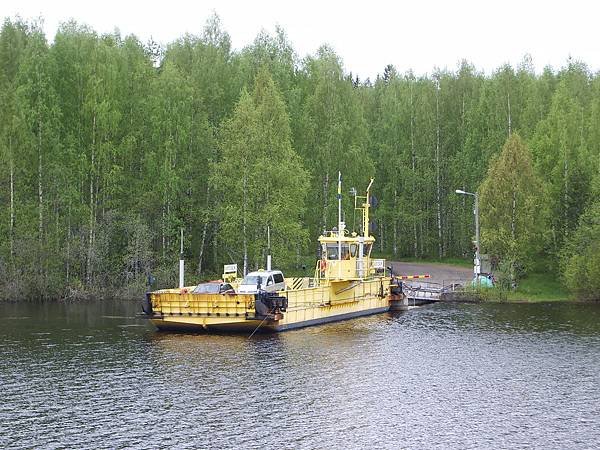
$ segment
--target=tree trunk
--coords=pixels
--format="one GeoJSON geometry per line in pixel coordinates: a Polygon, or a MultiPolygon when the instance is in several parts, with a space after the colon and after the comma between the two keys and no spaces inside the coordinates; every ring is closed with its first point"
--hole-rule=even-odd
{"type": "Polygon", "coordinates": [[[86,266],[86,281],[89,286],[92,280],[92,262],[94,239],[94,217],[95,219],[94,207],[95,203],[94,198],[95,158],[96,130],[96,115],[94,111],[92,126],[92,135],[91,158],[90,180],[90,184],[89,188],[90,192],[89,209],[90,209],[88,241],[88,248],[86,266]]]}
{"type": "Polygon", "coordinates": [[[42,176],[43,172],[42,149],[42,125],[40,120],[38,120],[38,210],[38,239],[41,246],[43,235],[43,199],[42,176]]]}
{"type": "Polygon", "coordinates": [[[424,255],[424,233],[423,228],[424,228],[423,224],[423,220],[420,220],[419,222],[420,234],[419,232],[420,240],[420,255],[424,255]]]}
{"type": "MultiPolygon", "coordinates": [[[[171,206],[171,196],[167,194],[166,211],[166,220],[170,220],[171,206]]],[[[165,234],[166,249],[170,248],[170,235],[167,231],[165,234]]]]}
{"type": "Polygon", "coordinates": [[[197,274],[200,275],[202,274],[204,249],[205,247],[207,233],[209,222],[208,218],[204,223],[203,228],[202,235],[199,253],[198,262],[197,274]]]}
{"type": "Polygon", "coordinates": [[[513,190],[512,195],[512,201],[511,222],[511,235],[513,242],[515,241],[516,233],[516,192],[517,191],[513,190]]]}
{"type": "Polygon", "coordinates": [[[66,248],[66,284],[68,285],[69,284],[70,276],[70,253],[71,231],[71,206],[69,202],[68,211],[68,216],[67,220],[68,224],[66,248]]]}
{"type": "Polygon", "coordinates": [[[244,172],[243,179],[243,193],[242,216],[242,222],[243,244],[243,273],[244,277],[247,273],[248,265],[248,259],[247,236],[246,212],[247,186],[247,176],[244,172]]]}
{"type": "MultiPolygon", "coordinates": [[[[101,199],[99,193],[100,180],[100,176],[98,174],[96,185],[96,200],[100,199],[99,204],[101,205],[100,216],[103,220],[105,216],[105,209],[108,201],[110,201],[110,197],[107,198],[107,192],[109,192],[108,185],[108,177],[102,177],[102,183],[103,189],[100,191],[101,199]]],[[[114,161],[113,164],[117,164],[114,161]]],[[[98,172],[100,173],[100,169],[98,172]]]]}
{"type": "Polygon", "coordinates": [[[440,87],[438,78],[436,88],[436,150],[435,154],[436,164],[436,199],[438,240],[438,255],[441,260],[443,253],[442,230],[442,224],[441,219],[442,215],[441,206],[441,171],[440,164],[441,166],[440,155],[440,131],[439,108],[439,95],[440,87]]]}
{"type": "MultiPolygon", "coordinates": [[[[410,125],[411,153],[413,178],[412,176],[412,198],[415,199],[416,197],[416,153],[415,149],[414,128],[414,114],[413,91],[413,84],[411,80],[410,89],[410,106],[411,110],[410,125]]],[[[416,216],[417,215],[413,214],[413,228],[414,236],[413,247],[415,259],[418,255],[418,244],[417,221],[416,216]]]]}
{"type": "MultiPolygon", "coordinates": [[[[214,226],[213,237],[212,241],[213,247],[213,263],[215,270],[217,266],[218,256],[218,233],[219,225],[217,221],[214,226]]],[[[236,261],[233,258],[232,261],[236,261]]]]}
{"type": "Polygon", "coordinates": [[[326,226],[327,220],[328,198],[328,190],[329,176],[326,172],[325,177],[323,183],[323,208],[322,225],[322,229],[325,230],[327,229],[327,224],[326,226]]]}
{"type": "Polygon", "coordinates": [[[510,96],[510,92],[507,92],[507,98],[508,116],[508,137],[512,136],[511,135],[511,111],[510,96]]]}
{"type": "Polygon", "coordinates": [[[568,222],[568,213],[569,215],[568,206],[568,186],[569,188],[568,179],[569,173],[568,158],[568,154],[565,147],[565,150],[563,172],[564,185],[563,204],[562,210],[563,214],[563,236],[566,237],[568,228],[567,226],[568,222]]]}
{"type": "Polygon", "coordinates": [[[461,134],[460,138],[462,143],[464,140],[465,118],[465,95],[463,91],[462,96],[461,116],[461,134]]]}
{"type": "Polygon", "coordinates": [[[10,169],[10,226],[9,230],[10,250],[11,260],[14,256],[14,238],[15,216],[15,206],[14,183],[14,162],[12,154],[12,136],[9,135],[9,153],[10,163],[9,161],[10,169]]]}
{"type": "Polygon", "coordinates": [[[398,225],[398,221],[396,217],[397,205],[397,189],[394,189],[394,193],[393,216],[394,220],[393,221],[393,252],[395,258],[397,255],[397,243],[398,225]]]}
{"type": "Polygon", "coordinates": [[[165,255],[166,249],[166,235],[165,231],[166,223],[166,215],[165,211],[166,207],[166,202],[165,198],[167,193],[163,193],[163,202],[161,210],[161,241],[162,257],[163,261],[164,261],[166,254],[165,255]]]}
{"type": "MultiPolygon", "coordinates": [[[[203,258],[206,239],[208,227],[210,222],[208,215],[207,214],[203,227],[201,242],[199,252],[198,263],[198,267],[197,271],[198,275],[201,275],[202,271],[203,258]]],[[[210,200],[210,184],[207,184],[206,201],[206,207],[208,211],[210,200]]]]}

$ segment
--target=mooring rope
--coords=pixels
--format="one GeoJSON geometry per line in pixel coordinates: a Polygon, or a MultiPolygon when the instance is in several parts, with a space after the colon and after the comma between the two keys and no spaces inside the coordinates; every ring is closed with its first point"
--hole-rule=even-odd
{"type": "Polygon", "coordinates": [[[261,322],[259,324],[254,330],[248,338],[248,339],[252,338],[252,337],[260,327],[265,321],[268,317],[269,314],[273,312],[271,311],[269,311],[265,316],[261,322]]]}

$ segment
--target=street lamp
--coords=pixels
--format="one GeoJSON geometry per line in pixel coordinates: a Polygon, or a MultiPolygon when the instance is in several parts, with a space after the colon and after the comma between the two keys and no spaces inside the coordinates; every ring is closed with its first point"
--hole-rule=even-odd
{"type": "Polygon", "coordinates": [[[468,195],[475,197],[474,206],[475,223],[476,231],[475,243],[476,249],[475,255],[474,268],[475,279],[478,283],[481,266],[480,257],[480,240],[479,221],[478,198],[478,193],[472,193],[457,189],[455,191],[457,194],[468,195]]]}

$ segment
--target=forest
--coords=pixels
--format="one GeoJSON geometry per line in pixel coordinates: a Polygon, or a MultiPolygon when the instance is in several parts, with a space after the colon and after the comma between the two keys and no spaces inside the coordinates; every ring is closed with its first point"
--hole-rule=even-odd
{"type": "Polygon", "coordinates": [[[311,55],[298,56],[283,30],[259,33],[251,45],[236,51],[216,15],[199,31],[165,45],[118,33],[104,34],[72,21],[62,24],[51,42],[38,23],[5,18],[0,34],[0,299],[67,299],[103,295],[140,295],[151,273],[160,288],[176,284],[182,228],[188,284],[220,275],[223,264],[234,262],[247,271],[264,265],[269,228],[274,265],[285,270],[310,272],[317,253],[316,237],[337,223],[337,173],[342,171],[345,220],[350,229],[358,229],[350,188],[362,193],[373,176],[373,228],[378,254],[397,261],[406,258],[437,260],[472,258],[474,233],[473,197],[455,194],[456,189],[480,194],[481,251],[495,260],[498,271],[513,281],[535,272],[552,273],[579,299],[600,299],[600,76],[580,61],[569,60],[559,69],[548,67],[538,74],[528,54],[517,67],[503,65],[488,76],[465,59],[454,69],[433,69],[430,74],[400,73],[390,64],[374,79],[358,79],[327,44],[311,55]]]}

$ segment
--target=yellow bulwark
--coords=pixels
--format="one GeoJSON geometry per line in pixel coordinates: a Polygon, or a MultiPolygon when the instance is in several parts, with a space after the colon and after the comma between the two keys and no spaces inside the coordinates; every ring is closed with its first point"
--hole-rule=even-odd
{"type": "Polygon", "coordinates": [[[310,278],[304,277],[293,277],[295,278],[291,278],[291,284],[290,288],[291,290],[295,290],[303,288],[308,288],[310,285],[310,278]]]}
{"type": "MultiPolygon", "coordinates": [[[[362,212],[362,229],[360,233],[347,231],[341,219],[341,175],[338,182],[339,220],[336,228],[324,233],[319,239],[321,257],[317,260],[313,277],[286,278],[286,289],[278,292],[260,292],[256,294],[239,294],[232,290],[222,294],[209,294],[193,293],[194,286],[181,289],[169,289],[152,292],[146,295],[144,310],[151,320],[159,329],[192,330],[212,329],[229,331],[253,331],[257,329],[277,331],[335,321],[387,311],[393,303],[402,299],[396,280],[386,274],[385,259],[371,259],[371,251],[376,238],[369,235],[369,191],[373,181],[369,184],[365,196],[355,196],[355,208],[362,212]]],[[[234,281],[235,265],[227,265],[222,278],[235,289],[240,280],[234,281]]]]}

